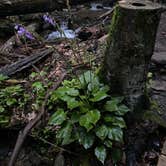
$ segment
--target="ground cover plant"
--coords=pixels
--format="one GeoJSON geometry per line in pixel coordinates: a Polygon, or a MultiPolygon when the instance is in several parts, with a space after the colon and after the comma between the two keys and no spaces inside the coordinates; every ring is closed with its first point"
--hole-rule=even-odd
{"type": "MultiPolygon", "coordinates": [[[[77,77],[70,80],[64,80],[61,85],[57,90],[50,92],[51,94],[46,106],[51,115],[49,119],[47,129],[49,125],[49,131],[52,131],[52,129],[57,128],[55,135],[55,140],[54,144],[59,146],[63,146],[68,145],[74,142],[84,147],[84,149],[91,149],[98,159],[104,164],[107,157],[107,153],[111,150],[115,143],[123,143],[123,130],[126,126],[123,115],[130,110],[122,103],[124,97],[114,97],[109,94],[109,87],[101,82],[99,78],[95,72],[90,70],[85,72],[77,77]]],[[[28,102],[34,100],[31,104],[31,110],[38,111],[39,107],[43,101],[47,91],[48,87],[44,85],[42,81],[34,80],[31,86],[33,94],[35,95],[35,98],[29,95],[25,91],[24,87],[20,85],[10,86],[0,90],[0,95],[1,99],[3,98],[0,103],[1,113],[3,117],[1,117],[1,123],[4,122],[4,118],[6,114],[14,108],[20,109],[25,107],[28,103],[28,102]]],[[[31,79],[39,77],[39,74],[44,78],[45,72],[39,73],[33,73],[30,76],[31,79]]],[[[1,83],[7,78],[1,76],[1,83]]],[[[53,82],[46,80],[48,84],[46,85],[51,85],[53,82]]],[[[8,116],[7,122],[9,123],[10,120],[8,116]]],[[[113,161],[117,161],[116,156],[113,161]]]]}

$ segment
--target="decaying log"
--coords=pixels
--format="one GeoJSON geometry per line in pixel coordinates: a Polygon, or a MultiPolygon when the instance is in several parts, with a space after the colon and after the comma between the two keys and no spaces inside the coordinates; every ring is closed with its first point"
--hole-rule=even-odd
{"type": "Polygon", "coordinates": [[[51,11],[55,9],[61,8],[62,7],[62,3],[61,0],[1,0],[0,3],[0,16],[5,16],[21,14],[37,12],[42,12],[51,11]]]}
{"type": "Polygon", "coordinates": [[[155,42],[156,32],[160,18],[161,12],[161,5],[147,1],[129,0],[127,1],[120,1],[115,10],[110,30],[110,35],[106,52],[104,68],[106,75],[108,83],[110,83],[111,89],[113,94],[122,95],[126,97],[127,104],[133,109],[138,107],[140,103],[145,90],[148,67],[153,51],[155,42]]]}
{"type": "Polygon", "coordinates": [[[32,55],[18,61],[10,65],[8,65],[0,69],[0,74],[7,75],[5,76],[10,76],[22,71],[33,65],[48,55],[51,55],[49,54],[53,53],[53,49],[47,49],[43,50],[37,53],[33,54],[32,55]]]}
{"type": "MultiPolygon", "coordinates": [[[[66,7],[66,0],[1,0],[0,3],[0,16],[18,15],[20,14],[41,12],[45,12],[50,11],[62,9],[64,7],[66,7]]],[[[78,4],[80,2],[85,2],[89,0],[82,0],[76,1],[78,0],[73,0],[69,3],[74,4],[78,4]]]]}

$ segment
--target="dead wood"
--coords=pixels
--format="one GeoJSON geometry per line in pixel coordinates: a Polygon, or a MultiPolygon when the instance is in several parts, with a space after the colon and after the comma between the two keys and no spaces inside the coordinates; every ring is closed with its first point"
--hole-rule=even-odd
{"type": "Polygon", "coordinates": [[[42,59],[51,54],[51,52],[52,54],[54,50],[51,48],[47,49],[49,48],[46,49],[41,51],[33,54],[32,55],[18,61],[10,65],[8,65],[4,67],[3,66],[0,70],[0,74],[7,75],[5,76],[10,76],[22,71],[28,68],[38,62],[42,59]]]}
{"type": "Polygon", "coordinates": [[[66,75],[66,73],[63,73],[59,79],[53,87],[46,92],[46,95],[42,105],[41,106],[39,110],[40,111],[38,115],[32,120],[28,123],[22,131],[20,131],[15,145],[14,150],[13,152],[10,160],[8,166],[14,166],[14,164],[20,151],[23,144],[27,136],[31,130],[31,129],[35,127],[35,126],[41,119],[45,113],[46,112],[45,107],[52,91],[56,90],[59,86],[60,84],[64,79],[66,75]]]}
{"type": "MultiPolygon", "coordinates": [[[[66,4],[66,0],[1,0],[0,3],[0,16],[6,16],[13,15],[26,14],[31,13],[44,12],[56,10],[62,9],[63,7],[67,7],[66,4]]],[[[81,3],[88,2],[88,0],[74,0],[70,1],[71,6],[73,3],[74,5],[77,4],[81,3]]]]}

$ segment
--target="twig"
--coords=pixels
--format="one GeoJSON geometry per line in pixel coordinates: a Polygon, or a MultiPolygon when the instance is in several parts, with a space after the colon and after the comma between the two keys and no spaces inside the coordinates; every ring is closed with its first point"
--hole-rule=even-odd
{"type": "Polygon", "coordinates": [[[50,142],[43,138],[36,135],[29,134],[31,135],[29,136],[31,136],[38,139],[39,140],[40,140],[45,143],[52,146],[53,147],[59,149],[61,151],[66,152],[70,154],[72,154],[76,156],[77,156],[79,155],[75,153],[63,148],[56,145],[50,142]]]}
{"type": "Polygon", "coordinates": [[[108,16],[112,13],[113,13],[113,12],[115,8],[114,6],[113,8],[101,15],[98,19],[102,19],[108,16]]]}
{"type": "Polygon", "coordinates": [[[48,99],[50,96],[52,91],[56,90],[60,84],[64,79],[66,75],[66,72],[62,74],[59,80],[51,89],[47,90],[45,98],[39,110],[40,110],[39,114],[32,120],[28,123],[22,131],[20,131],[15,145],[14,150],[13,152],[10,160],[8,166],[14,166],[14,164],[20,151],[23,144],[28,134],[35,125],[40,121],[42,117],[45,113],[45,107],[47,103],[48,99]]]}

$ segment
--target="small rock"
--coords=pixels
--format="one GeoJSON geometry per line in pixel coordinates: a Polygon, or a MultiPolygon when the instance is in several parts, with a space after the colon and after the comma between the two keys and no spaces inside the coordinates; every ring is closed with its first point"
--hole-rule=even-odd
{"type": "Polygon", "coordinates": [[[165,65],[166,65],[166,52],[155,52],[153,56],[152,57],[151,61],[156,64],[165,65]]]}
{"type": "Polygon", "coordinates": [[[153,81],[152,85],[152,89],[159,91],[166,91],[166,81],[162,80],[157,80],[153,81]]]}

